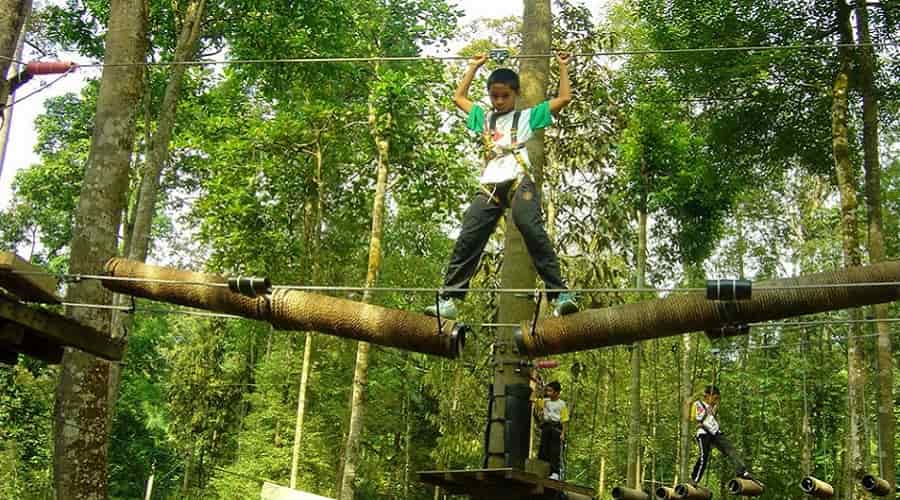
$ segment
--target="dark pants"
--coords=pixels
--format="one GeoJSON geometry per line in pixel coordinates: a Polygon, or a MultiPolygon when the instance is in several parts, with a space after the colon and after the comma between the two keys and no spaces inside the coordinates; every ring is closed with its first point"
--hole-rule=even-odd
{"type": "Polygon", "coordinates": [[[723,433],[720,432],[714,436],[708,433],[700,434],[695,437],[700,450],[700,454],[694,466],[691,477],[694,482],[699,483],[708,465],[711,448],[714,446],[723,454],[727,456],[731,461],[736,470],[736,475],[741,475],[747,470],[743,461],[736,451],[733,445],[730,441],[723,433]]]}
{"type": "MultiPolygon", "coordinates": [[[[548,289],[566,289],[561,274],[558,259],[543,224],[540,198],[530,177],[526,176],[519,182],[514,194],[509,192],[515,181],[509,181],[496,185],[493,198],[483,191],[477,194],[464,214],[460,235],[456,241],[452,256],[444,280],[444,298],[464,298],[470,281],[476,272],[484,249],[506,208],[511,205],[513,220],[521,233],[536,270],[548,289]]],[[[558,292],[548,292],[548,296],[551,300],[557,298],[558,292]]],[[[491,191],[492,186],[486,188],[491,191]]]]}
{"type": "Polygon", "coordinates": [[[541,435],[538,459],[549,462],[550,466],[550,472],[559,474],[561,461],[561,434],[562,428],[560,424],[550,423],[545,422],[541,426],[541,435]]]}

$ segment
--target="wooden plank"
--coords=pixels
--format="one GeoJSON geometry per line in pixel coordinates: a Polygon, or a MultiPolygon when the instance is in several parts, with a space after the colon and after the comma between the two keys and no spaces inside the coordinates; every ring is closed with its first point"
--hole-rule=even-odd
{"type": "Polygon", "coordinates": [[[4,350],[0,347],[0,363],[10,365],[16,365],[18,360],[18,353],[4,350]]]}
{"type": "Polygon", "coordinates": [[[549,492],[564,492],[593,497],[595,492],[589,488],[561,481],[552,480],[512,468],[494,468],[488,469],[453,470],[437,471],[418,471],[419,481],[439,486],[453,493],[458,493],[483,496],[489,492],[499,492],[497,498],[518,498],[529,495],[536,496],[545,494],[549,492]]]}
{"type": "Polygon", "coordinates": [[[0,285],[23,300],[34,302],[58,304],[62,301],[56,294],[58,285],[56,277],[48,274],[18,274],[11,271],[16,271],[32,273],[45,273],[46,271],[25,261],[13,253],[0,251],[0,285]]]}
{"type": "Polygon", "coordinates": [[[124,341],[120,339],[113,339],[92,328],[80,324],[70,318],[54,313],[12,301],[0,295],[0,319],[17,323],[25,327],[27,332],[26,338],[34,332],[48,341],[59,346],[70,346],[102,358],[113,361],[122,360],[124,349],[124,341]]]}

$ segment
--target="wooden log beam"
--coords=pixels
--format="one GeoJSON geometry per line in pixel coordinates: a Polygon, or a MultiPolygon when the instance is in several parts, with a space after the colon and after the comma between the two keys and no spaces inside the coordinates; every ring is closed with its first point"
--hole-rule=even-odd
{"type": "Polygon", "coordinates": [[[250,297],[232,291],[226,286],[227,280],[221,276],[150,265],[141,262],[118,258],[107,261],[106,271],[110,278],[102,280],[103,286],[115,292],[269,322],[279,330],[313,331],[410,351],[452,358],[457,357],[464,345],[466,329],[464,325],[445,319],[441,320],[420,314],[286,288],[277,288],[269,295],[250,297]]]}
{"type": "Polygon", "coordinates": [[[892,284],[900,281],[900,260],[847,268],[835,272],[813,274],[792,278],[760,282],[755,285],[752,298],[748,300],[726,302],[707,299],[705,294],[696,293],[675,295],[667,298],[586,311],[566,316],[539,320],[532,331],[530,320],[522,322],[516,337],[518,349],[531,357],[572,352],[614,345],[630,344],[636,341],[671,336],[698,331],[716,330],[731,325],[764,322],[817,313],[896,301],[900,296],[900,287],[892,284]]]}

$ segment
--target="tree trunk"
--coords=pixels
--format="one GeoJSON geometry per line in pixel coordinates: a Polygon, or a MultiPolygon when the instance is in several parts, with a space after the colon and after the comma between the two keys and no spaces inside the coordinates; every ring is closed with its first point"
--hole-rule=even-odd
{"type": "Polygon", "coordinates": [[[312,332],[307,332],[305,338],[304,350],[301,373],[295,429],[294,441],[292,451],[292,459],[290,481],[290,488],[296,488],[299,462],[299,455],[302,438],[303,424],[305,411],[307,386],[308,380],[312,346],[312,332]]]}
{"type": "MultiPolygon", "coordinates": [[[[124,205],[135,129],[134,120],[141,93],[143,65],[147,47],[147,14],[145,1],[137,0],[112,0],[103,72],[97,105],[94,133],[74,225],[69,273],[102,274],[105,261],[117,253],[117,234],[124,205]]],[[[63,359],[56,398],[54,430],[54,480],[57,498],[102,499],[107,498],[107,441],[109,364],[83,352],[67,349],[63,359]]],[[[111,295],[97,281],[71,284],[67,294],[67,301],[101,304],[110,304],[111,295]]],[[[109,331],[110,317],[108,310],[75,308],[65,311],[70,318],[102,331],[109,331]]]]}
{"type": "MultiPolygon", "coordinates": [[[[693,397],[693,364],[691,363],[692,341],[690,334],[684,334],[682,338],[680,384],[680,415],[679,432],[680,440],[679,447],[680,455],[678,480],[684,482],[689,478],[689,460],[691,455],[693,427],[690,418],[690,407],[693,397]]],[[[689,286],[698,281],[702,273],[699,267],[686,262],[684,266],[685,283],[689,286]]]]}
{"type": "MultiPolygon", "coordinates": [[[[7,105],[0,112],[0,147],[0,177],[2,173],[9,141],[11,124],[14,108],[11,104],[15,99],[15,91],[11,89],[8,81],[9,77],[14,76],[15,72],[10,63],[4,73],[0,73],[0,95],[0,103],[7,105]]],[[[26,12],[23,19],[21,28],[17,36],[13,57],[19,61],[22,57],[27,28],[27,21],[31,14],[31,1],[28,0],[26,12]]],[[[9,61],[2,60],[4,63],[9,61]]]]}
{"type": "Polygon", "coordinates": [[[598,498],[603,498],[605,490],[606,474],[606,455],[604,454],[600,459],[599,473],[598,486],[598,498]]]}
{"type": "MultiPolygon", "coordinates": [[[[151,140],[150,155],[143,172],[131,247],[128,257],[134,260],[145,261],[149,250],[152,221],[155,213],[161,172],[169,157],[169,147],[176,120],[177,110],[187,65],[175,64],[170,67],[171,75],[167,84],[157,123],[157,129],[151,140]]],[[[187,5],[182,22],[182,28],[174,54],[174,61],[185,61],[194,57],[200,36],[205,7],[205,0],[194,0],[187,5]]]]}
{"type": "MultiPolygon", "coordinates": [[[[630,488],[639,489],[638,466],[641,443],[641,362],[642,350],[640,342],[635,342],[632,346],[631,354],[630,423],[630,430],[628,438],[627,471],[626,483],[630,488]]],[[[646,195],[642,193],[640,205],[638,209],[638,237],[636,281],[636,289],[645,287],[646,265],[646,235],[647,228],[646,195]]]]}
{"type": "MultiPolygon", "coordinates": [[[[14,58],[17,51],[18,41],[32,8],[32,0],[0,0],[0,57],[0,93],[0,103],[6,103],[9,92],[9,87],[6,76],[12,63],[8,58],[14,58]]],[[[0,127],[6,127],[9,125],[4,123],[0,127]]]]}
{"type": "MultiPolygon", "coordinates": [[[[377,150],[378,166],[376,187],[373,206],[371,235],[366,283],[367,288],[375,286],[382,259],[381,252],[381,243],[385,200],[388,176],[389,132],[391,125],[392,115],[388,113],[385,117],[386,123],[380,125],[374,103],[370,103],[369,120],[377,150]]],[[[354,499],[357,462],[359,457],[359,448],[365,408],[364,402],[368,368],[370,344],[360,341],[358,345],[351,400],[351,409],[339,499],[344,500],[354,499]]],[[[371,303],[371,292],[366,291],[362,302],[371,303]]]]}
{"type": "Polygon", "coordinates": [[[809,337],[808,332],[804,332],[804,341],[801,345],[801,357],[800,361],[803,365],[803,383],[802,387],[803,395],[803,410],[801,422],[801,468],[804,475],[807,476],[812,475],[812,433],[808,397],[807,371],[809,367],[808,361],[809,357],[808,347],[809,337]]]}
{"type": "MultiPolygon", "coordinates": [[[[870,43],[868,7],[862,1],[856,6],[859,49],[859,81],[863,103],[863,127],[865,190],[867,203],[868,247],[870,262],[874,263],[885,260],[880,178],[879,135],[879,105],[874,87],[874,76],[876,57],[870,43]]],[[[894,470],[895,458],[894,434],[896,426],[893,407],[893,365],[891,331],[887,322],[878,322],[876,326],[878,334],[876,354],[878,398],[878,450],[880,477],[885,478],[894,490],[896,481],[894,470]]],[[[887,319],[888,307],[884,305],[875,305],[874,310],[876,319],[887,319]]]]}
{"type": "MultiPolygon", "coordinates": [[[[315,201],[309,204],[305,211],[306,221],[305,225],[307,246],[310,250],[312,263],[312,281],[317,282],[320,277],[320,256],[321,222],[323,201],[322,166],[323,159],[320,141],[317,140],[314,155],[316,170],[316,194],[315,201]]],[[[307,384],[310,371],[313,339],[313,332],[307,332],[306,334],[301,372],[301,380],[299,390],[294,442],[292,452],[290,487],[296,488],[300,449],[302,438],[306,400],[307,384]]]]}
{"type": "Polygon", "coordinates": [[[692,401],[693,386],[691,361],[691,339],[690,334],[682,334],[680,384],[680,408],[679,435],[680,439],[679,446],[678,481],[686,481],[688,477],[688,466],[692,443],[691,434],[693,430],[690,420],[690,405],[692,401]]]}
{"type": "MultiPolygon", "coordinates": [[[[158,120],[156,133],[150,138],[148,146],[149,150],[141,177],[139,194],[135,207],[133,226],[127,234],[126,256],[131,260],[145,261],[149,250],[152,221],[156,211],[160,175],[169,155],[169,146],[176,119],[176,113],[187,65],[176,64],[170,66],[171,76],[167,84],[158,120]]],[[[205,8],[205,0],[193,0],[187,5],[182,21],[182,27],[174,53],[174,61],[185,61],[192,58],[196,52],[205,8]]],[[[121,374],[118,364],[110,367],[109,404],[111,415],[117,398],[121,374]]],[[[119,312],[113,312],[112,336],[122,336],[131,323],[132,316],[119,312]]],[[[126,297],[120,296],[116,303],[124,304],[126,297]]],[[[149,109],[150,95],[146,95],[148,101],[146,109],[149,109]]],[[[149,136],[149,122],[147,132],[149,136]]]]}
{"type": "MultiPolygon", "coordinates": [[[[497,329],[495,342],[498,347],[494,354],[494,361],[499,363],[493,379],[494,415],[495,421],[490,423],[486,465],[490,468],[506,466],[505,418],[505,389],[507,385],[528,386],[531,374],[528,368],[520,368],[514,363],[528,359],[514,350],[513,328],[503,327],[497,329]]],[[[506,288],[534,288],[536,274],[522,237],[510,214],[506,215],[504,256],[501,271],[501,287],[506,288]]],[[[524,0],[522,52],[543,54],[549,52],[552,27],[550,0],[524,0]]],[[[544,100],[548,81],[549,62],[547,58],[523,59],[520,66],[521,92],[520,107],[533,106],[544,100]]],[[[500,294],[498,319],[502,323],[513,323],[527,319],[533,315],[535,305],[533,300],[509,294],[500,294]]],[[[543,132],[539,132],[527,145],[536,189],[540,193],[543,178],[544,156],[543,132]]],[[[524,427],[532,427],[527,423],[522,423],[524,427]]]]}
{"type": "MultiPolygon", "coordinates": [[[[860,261],[858,229],[856,218],[857,199],[856,195],[858,187],[850,155],[848,126],[849,114],[848,84],[852,55],[847,47],[839,49],[838,69],[834,79],[832,99],[832,146],[841,200],[841,221],[844,259],[847,266],[858,265],[860,261]]],[[[861,476],[865,473],[867,454],[863,431],[864,392],[866,383],[864,342],[859,337],[859,327],[855,323],[849,327],[850,337],[848,342],[848,425],[845,467],[843,472],[845,492],[842,498],[853,500],[861,476]]],[[[838,27],[842,44],[852,43],[850,23],[850,8],[844,0],[835,0],[838,27]]],[[[861,316],[858,309],[850,310],[850,318],[857,321],[861,316]]]]}

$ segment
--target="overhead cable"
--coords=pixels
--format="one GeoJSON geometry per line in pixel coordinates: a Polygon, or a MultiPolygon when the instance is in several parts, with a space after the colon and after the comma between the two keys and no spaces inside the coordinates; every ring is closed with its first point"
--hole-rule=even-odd
{"type": "MultiPolygon", "coordinates": [[[[133,66],[202,66],[235,65],[290,64],[359,63],[384,62],[403,62],[469,60],[470,56],[432,56],[419,55],[415,56],[312,57],[257,59],[235,59],[215,60],[205,59],[182,61],[170,61],[115,63],[107,63],[97,62],[78,65],[82,68],[126,67],[133,66]]],[[[578,58],[629,56],[664,54],[686,54],[727,52],[757,52],[811,50],[831,50],[843,48],[859,48],[864,47],[883,48],[900,46],[900,42],[878,42],[861,44],[804,44],[731,46],[655,49],[614,50],[570,53],[573,57],[578,58]]],[[[509,54],[507,59],[540,59],[553,58],[557,54],[509,54]]],[[[1,55],[0,58],[19,63],[23,62],[1,55]]]]}

